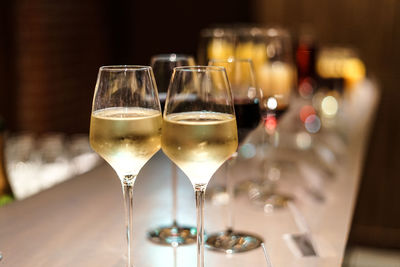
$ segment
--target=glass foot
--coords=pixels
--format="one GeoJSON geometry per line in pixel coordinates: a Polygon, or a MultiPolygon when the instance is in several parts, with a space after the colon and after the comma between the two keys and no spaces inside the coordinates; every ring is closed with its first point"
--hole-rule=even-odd
{"type": "Polygon", "coordinates": [[[264,194],[259,194],[255,196],[254,195],[251,197],[251,201],[256,204],[265,206],[264,207],[264,211],[267,212],[271,212],[275,209],[281,209],[286,207],[288,202],[288,201],[292,201],[293,199],[291,196],[279,193],[262,193],[264,194]]]}
{"type": "Polygon", "coordinates": [[[168,227],[162,227],[154,229],[148,232],[147,236],[150,241],[156,244],[163,245],[174,246],[191,244],[196,243],[197,233],[196,227],[189,227],[183,226],[173,225],[168,227]]]}
{"type": "Polygon", "coordinates": [[[229,231],[221,232],[207,236],[206,245],[207,248],[215,251],[224,252],[229,254],[249,251],[260,247],[263,240],[262,238],[256,235],[244,232],[229,231]]]}

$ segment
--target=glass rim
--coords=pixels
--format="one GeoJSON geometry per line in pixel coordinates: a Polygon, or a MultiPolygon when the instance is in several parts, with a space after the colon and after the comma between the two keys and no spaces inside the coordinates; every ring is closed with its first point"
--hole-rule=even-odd
{"type": "Polygon", "coordinates": [[[225,68],[220,66],[206,66],[198,65],[196,66],[184,66],[176,67],[175,66],[174,71],[194,71],[199,72],[216,71],[220,71],[225,72],[225,68]]]}
{"type": "Polygon", "coordinates": [[[152,62],[158,59],[159,60],[167,61],[169,62],[173,62],[184,59],[193,59],[194,61],[194,57],[191,55],[176,53],[164,53],[162,54],[157,54],[152,56],[151,58],[151,62],[152,62]]]}
{"type": "Polygon", "coordinates": [[[238,58],[230,57],[232,58],[224,59],[211,59],[209,60],[209,64],[212,63],[233,63],[237,62],[242,63],[247,63],[251,64],[253,63],[252,59],[248,58],[238,58]]]}
{"type": "Polygon", "coordinates": [[[208,38],[210,37],[217,38],[222,38],[226,37],[231,38],[235,37],[235,32],[234,28],[230,25],[218,25],[220,26],[206,28],[202,29],[199,36],[208,38]]]}
{"type": "Polygon", "coordinates": [[[290,34],[288,30],[287,29],[280,26],[268,26],[270,27],[266,27],[266,32],[268,37],[290,37],[290,34]]]}
{"type": "Polygon", "coordinates": [[[150,66],[142,65],[105,65],[107,66],[102,66],[98,69],[101,71],[136,71],[151,70],[151,68],[150,66]]]}
{"type": "Polygon", "coordinates": [[[265,27],[261,25],[255,24],[243,24],[243,25],[238,27],[236,31],[236,33],[239,39],[243,37],[263,37],[268,36],[268,29],[265,27]]]}

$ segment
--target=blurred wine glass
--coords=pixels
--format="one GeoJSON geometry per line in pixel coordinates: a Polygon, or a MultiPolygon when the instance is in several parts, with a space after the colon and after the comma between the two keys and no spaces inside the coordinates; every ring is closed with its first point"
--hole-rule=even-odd
{"type": "MultiPolygon", "coordinates": [[[[263,124],[265,132],[263,142],[267,138],[271,147],[276,150],[280,148],[279,139],[280,135],[279,123],[288,110],[291,102],[292,92],[295,87],[295,67],[293,59],[291,38],[289,33],[283,29],[274,27],[266,29],[264,38],[265,52],[265,59],[264,63],[260,65],[257,71],[257,80],[259,85],[262,90],[262,96],[261,107],[263,119],[263,124]]],[[[272,157],[266,158],[264,149],[264,157],[261,170],[262,170],[261,176],[256,183],[250,185],[249,195],[252,201],[256,203],[260,203],[267,206],[271,209],[284,207],[287,201],[293,197],[277,190],[278,181],[282,178],[284,158],[277,159],[274,155],[277,153],[272,153],[272,157]]]]}
{"type": "Polygon", "coordinates": [[[267,29],[260,27],[256,25],[238,25],[235,29],[236,42],[235,53],[235,57],[238,59],[251,59],[253,63],[254,69],[257,74],[262,66],[268,61],[268,58],[266,49],[267,49],[265,41],[268,35],[267,33],[267,29]]]}
{"type": "MultiPolygon", "coordinates": [[[[260,108],[259,108],[261,93],[256,84],[254,69],[251,60],[247,59],[235,59],[231,58],[227,60],[222,60],[214,59],[209,62],[209,66],[219,66],[225,68],[231,85],[233,95],[238,133],[239,147],[244,143],[246,138],[251,132],[257,128],[261,120],[260,108]]],[[[228,222],[226,230],[218,233],[208,235],[206,243],[208,248],[218,251],[229,253],[245,252],[259,247],[262,242],[262,238],[255,234],[251,233],[233,230],[234,218],[233,214],[234,210],[234,191],[235,183],[231,174],[230,166],[234,163],[238,153],[235,153],[228,161],[226,176],[226,187],[229,198],[228,213],[228,222]]]]}
{"type": "Polygon", "coordinates": [[[230,26],[222,26],[218,27],[215,27],[203,29],[200,34],[200,38],[198,50],[198,63],[202,65],[206,65],[211,59],[228,60],[227,59],[235,56],[236,35],[234,29],[230,26]]]}
{"type": "MultiPolygon", "coordinates": [[[[182,226],[177,223],[177,185],[178,171],[175,164],[171,162],[172,202],[172,224],[170,225],[158,227],[149,231],[147,235],[149,240],[157,244],[174,246],[194,243],[196,240],[196,233],[195,235],[196,228],[191,226],[182,226]]],[[[156,55],[151,58],[151,64],[155,77],[158,89],[162,111],[164,109],[168,88],[174,67],[183,66],[192,66],[196,64],[192,56],[177,54],[162,54],[160,55],[156,55]]]]}

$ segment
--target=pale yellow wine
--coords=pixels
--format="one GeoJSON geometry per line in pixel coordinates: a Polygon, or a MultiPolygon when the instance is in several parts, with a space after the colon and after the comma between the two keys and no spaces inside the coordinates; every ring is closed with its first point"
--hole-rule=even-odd
{"type": "Polygon", "coordinates": [[[160,138],[161,134],[162,119],[160,111],[151,109],[139,108],[108,108],[92,112],[90,131],[90,143],[92,148],[111,165],[120,176],[127,175],[137,175],[140,170],[143,166],[160,148],[161,142],[160,138]]]}
{"type": "Polygon", "coordinates": [[[163,122],[162,139],[162,148],[165,154],[182,169],[194,185],[206,185],[214,173],[222,164],[226,160],[236,151],[238,145],[237,130],[235,116],[229,114],[201,111],[203,112],[190,112],[170,114],[165,117],[163,122]]]}

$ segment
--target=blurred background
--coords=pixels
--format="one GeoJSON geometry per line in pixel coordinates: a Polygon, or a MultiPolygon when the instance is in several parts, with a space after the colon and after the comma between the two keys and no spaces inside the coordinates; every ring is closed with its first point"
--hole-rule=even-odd
{"type": "MultiPolygon", "coordinates": [[[[84,1],[70,0],[19,0],[15,1],[3,1],[0,7],[0,77],[2,84],[0,91],[0,115],[6,123],[7,130],[13,133],[28,132],[36,134],[59,132],[66,134],[88,134],[92,97],[98,69],[100,65],[131,64],[149,65],[150,57],[155,54],[176,52],[197,55],[200,29],[223,23],[258,23],[264,25],[279,25],[289,29],[295,37],[304,27],[311,29],[319,45],[337,45],[354,48],[367,67],[367,75],[377,80],[381,90],[381,99],[367,150],[360,189],[349,240],[349,254],[366,259],[370,257],[384,258],[400,249],[400,178],[400,89],[400,0],[344,0],[328,1],[306,0],[251,0],[247,1],[211,0],[194,1],[176,0],[165,1],[91,0],[84,1]]],[[[385,266],[381,265],[359,265],[364,266],[385,266]]]]}

